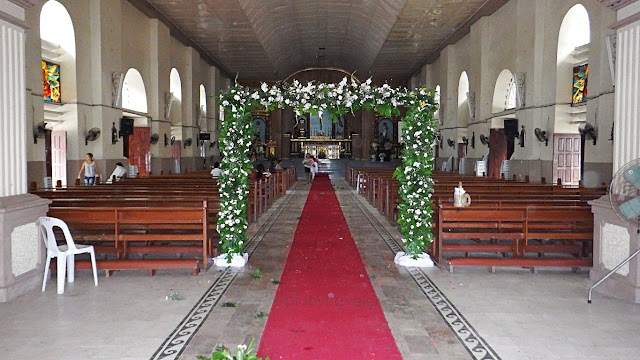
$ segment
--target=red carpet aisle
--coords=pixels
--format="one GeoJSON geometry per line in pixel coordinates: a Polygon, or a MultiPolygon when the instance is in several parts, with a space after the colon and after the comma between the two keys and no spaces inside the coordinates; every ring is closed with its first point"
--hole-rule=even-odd
{"type": "Polygon", "coordinates": [[[272,359],[298,360],[363,359],[402,359],[344,217],[327,175],[319,174],[313,183],[299,222],[291,249],[261,341],[258,354],[263,357],[268,356],[272,359]]]}

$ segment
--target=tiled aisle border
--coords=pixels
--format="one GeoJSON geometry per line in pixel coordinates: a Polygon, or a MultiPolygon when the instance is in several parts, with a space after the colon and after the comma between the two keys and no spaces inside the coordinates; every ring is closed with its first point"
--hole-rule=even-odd
{"type": "MultiPolygon", "coordinates": [[[[185,317],[150,358],[150,360],[156,360],[161,359],[165,360],[176,359],[180,356],[196,333],[235,279],[239,272],[240,268],[236,268],[228,267],[204,294],[185,317]]],[[[244,249],[250,256],[273,225],[293,196],[297,191],[295,186],[292,190],[289,190],[278,207],[257,232],[248,242],[244,249]]]]}
{"type": "MultiPolygon", "coordinates": [[[[438,288],[424,272],[419,267],[406,267],[412,278],[432,304],[436,310],[444,320],[473,359],[490,360],[502,360],[491,347],[477,332],[473,327],[451,302],[438,288]]],[[[340,186],[346,189],[350,196],[393,253],[396,253],[403,250],[401,246],[382,225],[365,204],[361,201],[361,197],[356,194],[343,179],[340,186]]]]}

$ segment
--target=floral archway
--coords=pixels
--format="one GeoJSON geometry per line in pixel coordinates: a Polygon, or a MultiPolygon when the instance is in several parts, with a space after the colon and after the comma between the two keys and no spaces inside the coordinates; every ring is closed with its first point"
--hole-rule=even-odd
{"type": "Polygon", "coordinates": [[[269,111],[279,108],[293,108],[297,115],[304,113],[320,114],[328,111],[333,122],[338,122],[338,116],[361,109],[374,110],[383,116],[400,115],[399,107],[409,108],[403,121],[402,140],[405,146],[402,152],[402,164],[394,173],[400,184],[399,194],[400,200],[398,222],[407,254],[415,258],[422,254],[433,238],[431,230],[432,212],[430,199],[433,191],[432,173],[434,156],[435,134],[438,124],[434,117],[436,107],[433,90],[422,89],[410,90],[403,88],[393,88],[386,84],[379,87],[371,86],[371,78],[362,84],[346,77],[338,84],[310,83],[304,85],[295,80],[292,84],[281,86],[262,84],[260,88],[252,89],[236,85],[219,96],[224,115],[220,136],[220,148],[222,156],[220,183],[220,208],[217,220],[217,228],[220,235],[221,252],[229,263],[235,255],[241,255],[247,240],[247,205],[249,186],[248,178],[253,166],[249,158],[249,153],[252,137],[251,110],[257,108],[265,109],[269,111]]]}

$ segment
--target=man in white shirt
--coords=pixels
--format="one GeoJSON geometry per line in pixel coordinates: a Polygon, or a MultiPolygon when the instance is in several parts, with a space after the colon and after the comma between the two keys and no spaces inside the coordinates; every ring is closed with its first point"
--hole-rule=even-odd
{"type": "Polygon", "coordinates": [[[215,162],[213,168],[210,173],[212,177],[217,178],[221,175],[222,171],[220,168],[220,166],[219,162],[215,162]]]}

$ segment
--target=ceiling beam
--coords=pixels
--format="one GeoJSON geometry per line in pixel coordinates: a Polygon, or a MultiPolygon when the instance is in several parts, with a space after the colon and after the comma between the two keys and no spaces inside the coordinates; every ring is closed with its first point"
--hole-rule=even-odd
{"type": "Polygon", "coordinates": [[[170,34],[184,45],[195,49],[208,64],[217,68],[227,77],[231,79],[234,78],[228,70],[228,69],[212,57],[199,46],[170,20],[155,7],[146,0],[128,0],[129,3],[148,17],[153,19],[157,19],[170,29],[170,34]]]}

